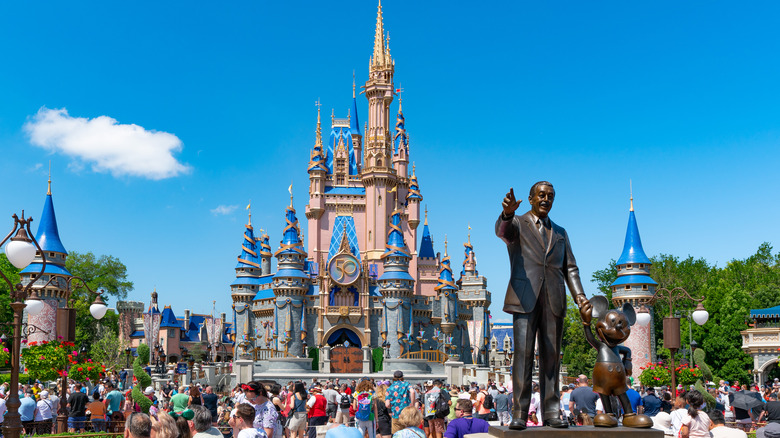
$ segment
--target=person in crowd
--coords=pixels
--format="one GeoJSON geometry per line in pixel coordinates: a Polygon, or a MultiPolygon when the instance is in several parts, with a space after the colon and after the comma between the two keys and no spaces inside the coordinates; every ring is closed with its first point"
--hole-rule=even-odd
{"type": "Polygon", "coordinates": [[[680,431],[682,424],[683,419],[687,413],[686,406],[687,403],[686,398],[687,393],[682,393],[682,395],[675,400],[673,406],[671,413],[670,411],[671,423],[671,427],[676,437],[679,437],[680,431]]]}
{"type": "Polygon", "coordinates": [[[362,436],[357,428],[349,427],[342,424],[332,423],[328,428],[325,434],[325,438],[362,438],[362,436]]]}
{"type": "Polygon", "coordinates": [[[4,418],[5,414],[7,411],[6,402],[4,394],[2,395],[4,396],[0,396],[0,426],[4,422],[4,418]]]}
{"type": "Polygon", "coordinates": [[[91,402],[86,405],[87,410],[90,412],[90,420],[92,424],[92,427],[95,432],[100,432],[105,431],[106,411],[106,407],[105,402],[101,402],[99,394],[93,393],[91,402]]]}
{"type": "Polygon", "coordinates": [[[151,438],[178,438],[179,432],[176,422],[173,417],[172,417],[163,411],[158,413],[157,417],[151,417],[152,427],[151,434],[151,438]]]}
{"type": "Polygon", "coordinates": [[[233,421],[235,421],[238,431],[237,438],[261,438],[262,434],[253,426],[255,412],[251,405],[243,403],[236,406],[234,415],[233,413],[233,421]]]}
{"type": "Polygon", "coordinates": [[[296,382],[293,387],[293,391],[290,397],[290,403],[288,427],[290,438],[303,438],[306,430],[307,421],[306,404],[309,398],[303,382],[296,382]]]}
{"type": "Polygon", "coordinates": [[[34,396],[34,392],[31,388],[24,391],[24,397],[20,399],[20,404],[18,411],[25,433],[29,435],[34,433],[35,429],[34,419],[36,407],[37,404],[34,396]]]}
{"type": "Polygon", "coordinates": [[[719,410],[711,410],[708,414],[711,422],[710,427],[710,433],[712,438],[747,438],[747,434],[742,430],[736,428],[726,427],[725,422],[725,418],[723,412],[719,410]]]}
{"type": "Polygon", "coordinates": [[[578,376],[578,386],[571,392],[569,405],[570,411],[575,412],[575,408],[579,412],[584,412],[592,418],[596,416],[596,403],[599,397],[588,384],[588,377],[582,374],[578,376]]]}
{"type": "Polygon", "coordinates": [[[488,433],[489,425],[487,421],[473,417],[472,413],[473,407],[472,402],[469,400],[458,399],[455,410],[457,417],[448,424],[447,429],[443,438],[463,438],[465,434],[478,433],[488,433]]]}
{"type": "Polygon", "coordinates": [[[188,400],[188,405],[191,409],[192,406],[202,406],[203,402],[199,388],[195,385],[191,385],[190,388],[188,400]]]}
{"type": "Polygon", "coordinates": [[[707,414],[699,409],[704,403],[704,396],[697,390],[692,390],[687,393],[685,398],[688,405],[686,413],[681,422],[680,435],[681,438],[710,438],[710,426],[711,422],[707,414]]]}
{"type": "Polygon", "coordinates": [[[263,437],[261,438],[275,438],[275,434],[276,430],[280,425],[278,421],[278,412],[276,406],[270,401],[268,393],[264,385],[259,382],[252,381],[243,387],[247,401],[252,404],[255,409],[255,419],[253,423],[254,427],[258,429],[263,437]]]}
{"type": "Polygon", "coordinates": [[[81,391],[82,387],[81,383],[75,383],[74,390],[67,399],[67,405],[69,409],[68,426],[69,433],[78,431],[82,433],[85,433],[86,411],[86,406],[89,400],[86,394],[81,391]]]}
{"type": "Polygon", "coordinates": [[[671,424],[671,416],[668,412],[660,411],[652,417],[653,424],[652,428],[663,431],[665,436],[675,436],[671,424]]]}
{"type": "Polygon", "coordinates": [[[646,390],[646,395],[642,399],[642,404],[644,407],[644,414],[650,417],[653,417],[658,414],[661,410],[661,401],[656,395],[654,387],[648,387],[646,390]]]}
{"type": "Polygon", "coordinates": [[[342,384],[339,391],[338,405],[338,409],[336,414],[335,421],[337,423],[349,425],[349,421],[350,417],[349,412],[352,405],[353,398],[351,396],[348,390],[348,386],[346,384],[342,384]]]}
{"type": "Polygon", "coordinates": [[[49,392],[45,390],[41,390],[38,395],[41,399],[37,402],[35,412],[36,432],[38,435],[51,433],[52,427],[52,420],[56,412],[52,410],[52,404],[49,399],[49,392]]]}
{"type": "Polygon", "coordinates": [[[182,385],[183,386],[179,386],[177,393],[171,397],[170,403],[173,407],[174,412],[178,413],[188,408],[190,396],[186,394],[186,387],[182,385]]]}
{"type": "Polygon", "coordinates": [[[487,421],[487,418],[490,413],[490,409],[485,406],[485,401],[488,395],[485,384],[480,384],[478,391],[476,401],[474,404],[475,415],[473,416],[487,421]]]}
{"type": "Polygon", "coordinates": [[[397,419],[393,422],[394,428],[397,422],[399,430],[392,435],[393,438],[425,438],[425,433],[418,427],[422,424],[423,418],[422,414],[416,407],[410,406],[406,406],[401,412],[397,419]]]}
{"type": "Polygon", "coordinates": [[[435,404],[440,401],[449,408],[452,403],[448,392],[442,388],[442,381],[438,379],[431,381],[432,386],[425,394],[426,400],[431,400],[431,402],[426,401],[425,411],[429,425],[428,436],[431,438],[441,438],[446,430],[445,420],[443,416],[437,414],[435,404]]]}
{"type": "Polygon", "coordinates": [[[191,438],[193,426],[192,425],[192,421],[194,417],[194,411],[190,409],[185,409],[178,413],[172,411],[168,414],[176,421],[176,425],[179,432],[178,438],[191,438]]]}
{"type": "Polygon", "coordinates": [[[629,399],[633,412],[639,414],[644,413],[643,399],[639,392],[634,389],[631,385],[631,378],[627,376],[626,382],[627,387],[626,394],[629,399]]]}
{"type": "Polygon", "coordinates": [[[372,382],[368,379],[363,379],[357,384],[353,398],[353,408],[355,412],[356,427],[361,431],[361,436],[367,435],[368,438],[375,438],[376,432],[375,421],[376,403],[374,399],[374,388],[372,382]]]}
{"type": "Polygon", "coordinates": [[[414,390],[409,383],[404,381],[403,372],[399,370],[394,372],[393,383],[388,387],[385,399],[385,404],[390,410],[392,421],[392,433],[395,434],[401,427],[397,420],[400,416],[401,411],[408,406],[412,405],[412,401],[416,400],[416,395],[414,390]]]}
{"type": "Polygon", "coordinates": [[[202,405],[194,405],[191,409],[194,413],[192,424],[195,433],[192,438],[222,438],[222,435],[217,428],[212,425],[212,416],[210,411],[202,405]]]}
{"type": "Polygon", "coordinates": [[[219,397],[213,393],[213,387],[209,385],[205,388],[204,392],[201,397],[203,402],[203,406],[207,408],[212,415],[212,423],[214,424],[217,422],[218,416],[217,410],[219,397]]]}
{"type": "Polygon", "coordinates": [[[388,385],[383,383],[376,388],[375,395],[375,401],[377,434],[379,435],[379,438],[391,438],[392,434],[392,419],[389,408],[387,407],[386,400],[388,385]]]}
{"type": "MultiPolygon", "coordinates": [[[[511,417],[509,407],[509,398],[507,395],[505,387],[502,386],[498,388],[498,393],[494,399],[494,404],[500,426],[508,425],[511,420],[511,417]]],[[[565,405],[568,410],[568,396],[565,405]]],[[[568,395],[568,392],[565,393],[568,395]]]]}
{"type": "Polygon", "coordinates": [[[310,390],[310,396],[307,402],[308,432],[308,438],[317,438],[317,426],[321,426],[327,424],[329,417],[327,411],[328,401],[322,394],[322,390],[320,384],[314,384],[310,390]]]}
{"type": "MultiPolygon", "coordinates": [[[[567,384],[561,387],[560,408],[563,418],[567,420],[567,422],[571,415],[571,413],[569,406],[571,392],[571,389],[567,384]]],[[[497,415],[501,421],[500,414],[497,415]]]]}
{"type": "Polygon", "coordinates": [[[126,421],[124,434],[124,438],[150,438],[152,429],[151,419],[148,415],[143,413],[134,412],[129,415],[126,421]]]}
{"type": "Polygon", "coordinates": [[[338,410],[339,393],[331,382],[322,392],[322,396],[323,395],[327,401],[327,415],[331,420],[335,420],[338,410]]]}

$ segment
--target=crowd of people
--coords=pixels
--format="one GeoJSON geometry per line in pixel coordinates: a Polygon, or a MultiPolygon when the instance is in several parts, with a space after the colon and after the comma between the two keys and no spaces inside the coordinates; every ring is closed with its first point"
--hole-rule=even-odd
{"type": "MultiPolygon", "coordinates": [[[[120,390],[123,382],[111,375],[90,389],[78,382],[70,382],[64,393],[60,387],[45,388],[39,383],[20,386],[20,415],[26,435],[57,433],[56,418],[64,402],[68,432],[113,431],[140,438],[316,438],[325,432],[328,438],[460,438],[469,433],[487,432],[489,424],[506,425],[512,420],[512,387],[491,382],[458,386],[432,380],[414,385],[405,381],[403,372],[395,371],[392,380],[361,379],[342,382],[338,379],[308,382],[298,381],[282,386],[275,383],[254,381],[236,386],[229,394],[218,395],[210,385],[177,385],[172,380],[158,388],[147,387],[142,391],[152,404],[147,415],[133,399],[130,389],[120,390]]],[[[677,438],[746,438],[746,432],[756,431],[758,438],[780,437],[780,379],[762,387],[723,382],[707,391],[716,401],[708,406],[704,394],[692,388],[685,390],[679,385],[673,398],[670,387],[633,387],[627,382],[629,400],[634,411],[652,417],[653,427],[677,438]]],[[[601,397],[593,391],[586,376],[579,376],[576,384],[566,385],[561,390],[560,418],[572,425],[590,425],[596,415],[605,412],[622,412],[618,401],[601,397]],[[604,403],[611,403],[611,409],[604,410],[604,403]]],[[[534,385],[527,423],[529,427],[543,425],[538,386],[534,385]]],[[[5,399],[9,386],[5,384],[0,387],[0,424],[6,411],[5,399]]]]}

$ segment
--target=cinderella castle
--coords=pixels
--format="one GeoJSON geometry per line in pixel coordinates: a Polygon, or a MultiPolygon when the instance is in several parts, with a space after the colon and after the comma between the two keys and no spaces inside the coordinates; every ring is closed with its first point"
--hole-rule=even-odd
{"type": "Polygon", "coordinates": [[[364,373],[381,371],[381,363],[423,361],[429,367],[449,360],[472,364],[486,364],[491,296],[486,278],[478,274],[474,250],[468,237],[457,281],[445,240],[443,255],[435,250],[426,212],[421,216],[422,191],[410,159],[410,144],[400,100],[394,128],[390,123],[391,106],[397,91],[394,85],[395,64],[385,35],[380,1],[367,82],[362,88],[369,104],[365,123],[361,130],[354,83],[352,108],[344,119],[332,116],[329,136],[323,139],[320,109],[317,116],[316,135],[308,164],[309,198],[304,210],[308,223],[305,242],[292,196],[284,214],[285,225],[278,248],[272,250],[267,233],[256,233],[249,214],[231,288],[235,323],[235,357],[253,361],[253,373],[296,368],[335,373],[364,373]],[[277,259],[276,273],[271,270],[271,258],[277,259]]]}

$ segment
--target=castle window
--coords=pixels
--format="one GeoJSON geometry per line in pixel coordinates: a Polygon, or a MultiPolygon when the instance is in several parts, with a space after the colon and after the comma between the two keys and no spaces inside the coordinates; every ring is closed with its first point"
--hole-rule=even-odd
{"type": "Polygon", "coordinates": [[[168,338],[174,338],[175,336],[175,330],[171,329],[169,329],[167,330],[168,338]]]}
{"type": "Polygon", "coordinates": [[[631,290],[631,286],[630,285],[626,285],[625,288],[625,290],[631,290]]]}
{"type": "Polygon", "coordinates": [[[336,161],[335,178],[336,176],[336,185],[346,185],[346,159],[342,158],[337,158],[336,161]]]}
{"type": "Polygon", "coordinates": [[[648,286],[649,285],[642,285],[642,290],[647,291],[649,289],[648,286]]]}
{"type": "Polygon", "coordinates": [[[50,258],[54,258],[55,257],[55,253],[51,252],[50,251],[49,256],[50,258]]]}
{"type": "Polygon", "coordinates": [[[633,266],[630,264],[626,266],[626,269],[630,270],[633,269],[633,266]]]}

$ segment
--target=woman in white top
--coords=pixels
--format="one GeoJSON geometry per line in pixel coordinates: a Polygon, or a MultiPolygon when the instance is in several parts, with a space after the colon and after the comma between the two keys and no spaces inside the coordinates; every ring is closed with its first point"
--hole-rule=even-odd
{"type": "Polygon", "coordinates": [[[698,410],[698,407],[702,406],[704,402],[703,394],[696,390],[692,390],[687,393],[686,398],[688,405],[687,414],[683,417],[680,432],[680,438],[708,438],[711,436],[709,430],[711,421],[708,415],[703,412],[698,410]]]}

